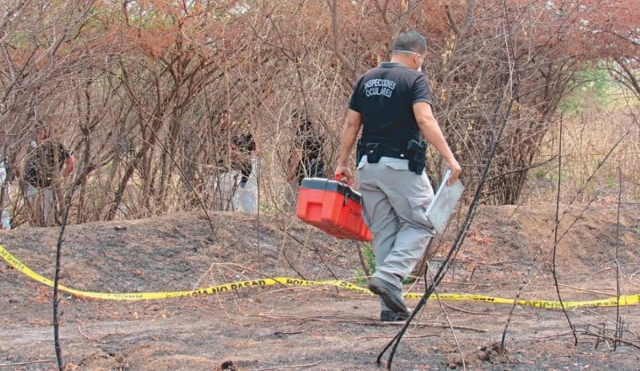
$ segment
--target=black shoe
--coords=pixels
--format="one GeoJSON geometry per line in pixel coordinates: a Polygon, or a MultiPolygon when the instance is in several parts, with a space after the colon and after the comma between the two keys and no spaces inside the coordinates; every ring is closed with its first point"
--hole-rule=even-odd
{"type": "Polygon", "coordinates": [[[380,321],[385,322],[402,322],[406,321],[409,317],[410,313],[399,313],[392,311],[390,311],[382,310],[380,314],[380,321]]]}
{"type": "Polygon", "coordinates": [[[381,297],[387,308],[396,313],[405,313],[409,312],[402,297],[402,292],[389,283],[377,277],[374,277],[369,280],[368,287],[371,292],[381,297]]]}

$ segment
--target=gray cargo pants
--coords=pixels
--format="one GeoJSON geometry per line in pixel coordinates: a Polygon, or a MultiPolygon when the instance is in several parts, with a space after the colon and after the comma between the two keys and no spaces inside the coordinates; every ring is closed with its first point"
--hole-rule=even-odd
{"type": "MultiPolygon", "coordinates": [[[[418,175],[408,169],[408,160],[384,157],[377,163],[369,163],[364,155],[358,166],[358,181],[363,203],[363,219],[373,234],[372,244],[376,260],[376,272],[372,275],[390,283],[398,289],[402,291],[402,281],[408,277],[424,251],[430,239],[436,232],[433,226],[426,217],[426,210],[434,195],[432,187],[425,173],[418,175]]],[[[381,300],[382,310],[389,310],[381,300]]]]}

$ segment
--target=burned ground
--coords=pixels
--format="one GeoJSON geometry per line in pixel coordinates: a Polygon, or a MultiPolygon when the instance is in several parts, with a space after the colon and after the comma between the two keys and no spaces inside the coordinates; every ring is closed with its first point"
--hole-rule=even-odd
{"type": "MultiPolygon", "coordinates": [[[[63,293],[60,304],[62,352],[68,370],[376,370],[375,358],[400,328],[400,324],[384,324],[377,321],[378,307],[375,297],[330,286],[272,286],[245,287],[217,294],[149,301],[117,301],[89,299],[63,293]]],[[[290,217],[265,215],[249,217],[232,213],[211,213],[211,226],[202,213],[179,213],[145,220],[74,225],[67,228],[62,251],[61,284],[78,290],[116,293],[184,291],[238,281],[282,277],[310,280],[342,279],[363,286],[361,267],[353,242],[333,239],[290,217]]],[[[393,370],[443,370],[447,369],[490,370],[638,370],[639,358],[640,306],[619,307],[619,314],[624,324],[622,340],[614,349],[612,338],[618,308],[580,308],[567,311],[578,340],[577,346],[564,312],[517,305],[506,333],[506,352],[500,352],[499,344],[512,306],[474,301],[430,301],[409,329],[394,358],[393,370]]],[[[513,299],[522,286],[521,299],[558,300],[552,273],[552,260],[554,206],[481,208],[455,262],[437,293],[468,293],[513,299]]],[[[640,279],[635,274],[640,268],[640,206],[624,204],[618,226],[616,205],[596,204],[582,214],[583,206],[572,206],[563,218],[555,261],[560,292],[564,301],[586,301],[616,296],[616,250],[622,294],[640,294],[640,279]]],[[[55,369],[50,288],[29,278],[2,261],[0,265],[0,368],[26,371],[55,369]]],[[[45,277],[52,278],[58,229],[28,229],[0,232],[0,244],[29,268],[45,277]]],[[[430,266],[437,267],[448,249],[452,236],[445,236],[430,266]]],[[[404,287],[409,292],[422,292],[425,286],[420,282],[404,287]]]]}

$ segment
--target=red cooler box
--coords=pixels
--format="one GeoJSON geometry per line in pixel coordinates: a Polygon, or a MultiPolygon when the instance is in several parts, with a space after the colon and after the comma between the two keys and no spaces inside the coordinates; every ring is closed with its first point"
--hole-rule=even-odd
{"type": "Polygon", "coordinates": [[[305,178],[301,185],[298,198],[297,217],[303,221],[316,227],[337,238],[364,241],[371,241],[372,235],[362,218],[361,195],[343,183],[321,178],[305,178]]]}

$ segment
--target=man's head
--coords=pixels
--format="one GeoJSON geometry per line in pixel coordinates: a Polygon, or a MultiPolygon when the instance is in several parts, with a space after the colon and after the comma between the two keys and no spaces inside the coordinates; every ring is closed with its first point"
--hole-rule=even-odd
{"type": "Polygon", "coordinates": [[[392,61],[402,63],[408,66],[409,68],[420,71],[426,56],[427,46],[426,40],[421,35],[414,31],[409,31],[402,33],[396,38],[392,55],[392,61]]]}

